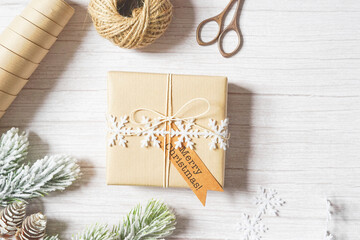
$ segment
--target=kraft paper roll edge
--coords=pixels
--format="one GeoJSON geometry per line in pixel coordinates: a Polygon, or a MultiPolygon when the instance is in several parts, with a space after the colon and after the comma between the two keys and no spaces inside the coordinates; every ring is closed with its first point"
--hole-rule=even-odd
{"type": "Polygon", "coordinates": [[[0,69],[0,91],[13,95],[17,95],[22,89],[26,84],[28,81],[28,80],[20,78],[12,74],[1,68],[0,69]]]}
{"type": "Polygon", "coordinates": [[[0,111],[5,112],[14,100],[15,100],[16,96],[11,95],[3,92],[1,90],[0,93],[0,111]]]}
{"type": "Polygon", "coordinates": [[[60,34],[63,29],[63,27],[41,13],[34,9],[28,6],[22,11],[20,15],[27,20],[47,32],[56,37],[60,34]]]}
{"type": "Polygon", "coordinates": [[[62,0],[51,0],[53,1],[45,0],[32,0],[28,5],[54,21],[55,22],[64,27],[68,22],[71,18],[75,12],[75,9],[70,6],[69,4],[62,0]]]}
{"type": "Polygon", "coordinates": [[[46,56],[49,51],[41,47],[20,35],[12,30],[8,28],[6,28],[0,35],[0,44],[11,51],[28,60],[35,63],[40,63],[45,56],[46,56]]]}
{"type": "Polygon", "coordinates": [[[24,79],[28,79],[36,69],[37,68],[39,64],[36,64],[25,59],[15,53],[0,45],[0,68],[1,68],[15,75],[24,79]]]}
{"type": "Polygon", "coordinates": [[[43,48],[49,50],[52,45],[54,44],[57,39],[57,38],[50,34],[46,32],[32,23],[20,16],[16,16],[13,20],[8,27],[20,35],[38,45],[43,48]]]}

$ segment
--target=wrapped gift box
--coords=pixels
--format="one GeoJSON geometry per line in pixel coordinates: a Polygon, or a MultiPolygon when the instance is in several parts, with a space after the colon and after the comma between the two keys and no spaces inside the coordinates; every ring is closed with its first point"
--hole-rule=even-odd
{"type": "MultiPolygon", "coordinates": [[[[217,132],[226,138],[227,134],[227,122],[226,118],[227,110],[227,77],[179,75],[171,75],[171,83],[168,74],[138,73],[124,72],[110,72],[108,78],[108,139],[109,143],[107,149],[107,185],[129,185],[164,186],[164,151],[163,146],[155,146],[163,143],[144,134],[139,134],[139,129],[147,129],[152,124],[156,124],[156,120],[160,115],[168,116],[177,113],[173,120],[178,132],[185,130],[187,126],[192,126],[186,129],[200,134],[195,133],[194,137],[184,138],[183,146],[192,148],[220,185],[224,186],[225,152],[227,139],[219,140],[212,133],[217,132]],[[206,136],[207,129],[211,133],[206,136]]],[[[173,164],[169,164],[170,168],[168,176],[169,187],[190,187],[173,164]]],[[[176,134],[172,137],[179,139],[182,135],[176,134]]],[[[158,135],[161,139],[161,133],[154,133],[158,135]]]]}

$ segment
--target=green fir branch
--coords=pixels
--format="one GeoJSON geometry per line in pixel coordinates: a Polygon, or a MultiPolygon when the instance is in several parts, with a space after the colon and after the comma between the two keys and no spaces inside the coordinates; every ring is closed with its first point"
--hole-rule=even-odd
{"type": "Polygon", "coordinates": [[[28,139],[28,134],[25,132],[19,133],[19,128],[11,128],[8,132],[2,135],[0,141],[0,178],[4,177],[21,166],[26,157],[28,153],[29,142],[28,139]]]}
{"type": "Polygon", "coordinates": [[[46,236],[45,235],[44,240],[60,240],[60,237],[59,239],[58,235],[54,236],[46,236]]]}
{"type": "Polygon", "coordinates": [[[33,165],[27,164],[11,172],[4,178],[0,178],[0,205],[5,206],[10,203],[17,200],[24,201],[37,197],[40,197],[57,190],[63,190],[72,184],[72,182],[80,177],[80,168],[75,159],[71,157],[58,155],[44,158],[36,161],[33,165]]]}
{"type": "Polygon", "coordinates": [[[117,227],[115,227],[113,231],[117,233],[119,237],[118,240],[125,240],[129,239],[136,240],[146,240],[161,239],[168,236],[172,234],[175,229],[176,219],[174,214],[167,206],[167,205],[159,201],[153,200],[146,205],[144,212],[141,205],[138,205],[133,209],[130,212],[117,227]]]}
{"type": "Polygon", "coordinates": [[[86,228],[83,232],[79,233],[71,238],[73,239],[71,240],[116,240],[116,233],[112,232],[108,227],[108,225],[95,224],[86,228]]]}
{"type": "Polygon", "coordinates": [[[141,205],[137,205],[123,220],[120,224],[115,226],[111,229],[106,225],[101,225],[97,224],[87,228],[82,232],[73,237],[72,240],[152,240],[163,239],[163,238],[171,235],[175,229],[176,218],[173,212],[163,202],[152,200],[148,202],[144,210],[141,205]]]}

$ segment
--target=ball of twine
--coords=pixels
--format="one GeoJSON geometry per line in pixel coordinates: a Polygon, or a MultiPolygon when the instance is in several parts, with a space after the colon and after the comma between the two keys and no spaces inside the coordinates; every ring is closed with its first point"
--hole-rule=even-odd
{"type": "Polygon", "coordinates": [[[170,24],[172,16],[172,5],[169,0],[143,0],[141,5],[132,10],[131,16],[124,16],[119,13],[126,4],[126,0],[91,0],[89,6],[88,10],[92,18],[95,27],[99,34],[112,42],[119,47],[131,49],[140,48],[144,47],[152,43],[164,33],[170,24]]]}

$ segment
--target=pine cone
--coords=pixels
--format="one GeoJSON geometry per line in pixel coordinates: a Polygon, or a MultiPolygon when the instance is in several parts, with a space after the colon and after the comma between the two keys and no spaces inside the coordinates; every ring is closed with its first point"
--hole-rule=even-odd
{"type": "Polygon", "coordinates": [[[24,222],[23,220],[22,228],[17,231],[16,235],[16,240],[41,240],[44,238],[47,221],[46,216],[45,216],[41,213],[37,213],[29,216],[25,218],[24,222]]]}
{"type": "Polygon", "coordinates": [[[26,213],[26,204],[23,202],[13,202],[0,212],[0,237],[9,237],[15,235],[15,234],[17,230],[21,225],[25,217],[26,213]]]}

